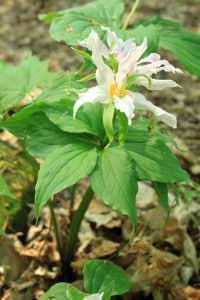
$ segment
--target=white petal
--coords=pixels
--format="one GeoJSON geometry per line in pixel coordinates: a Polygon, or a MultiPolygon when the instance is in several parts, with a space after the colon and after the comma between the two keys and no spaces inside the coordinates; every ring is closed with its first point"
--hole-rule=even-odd
{"type": "Polygon", "coordinates": [[[100,294],[98,293],[94,294],[93,294],[89,296],[84,297],[84,299],[82,300],[102,300],[103,294],[103,293],[100,294]]]}
{"type": "Polygon", "coordinates": [[[88,102],[89,103],[102,102],[106,102],[108,97],[108,94],[104,87],[100,86],[96,86],[98,87],[93,87],[89,89],[88,90],[87,92],[79,94],[79,98],[76,102],[73,108],[73,118],[75,118],[77,112],[80,107],[84,104],[88,102]]]}
{"type": "Polygon", "coordinates": [[[160,60],[160,55],[156,53],[152,53],[143,59],[141,59],[138,63],[138,64],[147,63],[152,63],[157,61],[160,60]]]}
{"type": "Polygon", "coordinates": [[[118,38],[115,32],[111,32],[109,28],[107,30],[107,40],[108,44],[111,49],[111,50],[120,51],[124,48],[123,47],[124,43],[122,39],[118,38]]]}
{"type": "Polygon", "coordinates": [[[140,60],[137,64],[136,69],[135,67],[135,72],[140,74],[144,74],[150,76],[154,74],[156,74],[161,71],[170,72],[176,73],[174,72],[182,73],[182,71],[180,69],[176,68],[172,65],[166,60],[161,60],[159,59],[159,55],[155,54],[151,54],[151,55],[144,59],[140,60]],[[141,64],[145,63],[144,64],[144,65],[141,64]]]}
{"type": "Polygon", "coordinates": [[[92,59],[97,68],[96,77],[97,81],[99,85],[107,83],[107,85],[109,85],[113,83],[114,79],[114,75],[110,67],[104,63],[103,59],[103,55],[108,57],[109,53],[109,50],[101,40],[96,32],[92,30],[89,35],[86,39],[80,42],[79,42],[81,46],[88,48],[92,53],[92,59]]]}
{"type": "Polygon", "coordinates": [[[130,51],[124,58],[119,61],[119,66],[118,71],[116,75],[116,80],[120,82],[123,82],[129,73],[134,71],[134,68],[136,64],[139,59],[143,54],[147,48],[147,42],[146,37],[143,42],[140,46],[137,46],[130,51]]]}
{"type": "Polygon", "coordinates": [[[79,41],[79,43],[82,47],[86,47],[87,48],[91,51],[95,50],[93,49],[96,48],[97,48],[97,51],[104,54],[108,57],[109,53],[109,51],[105,44],[101,41],[98,35],[95,31],[92,30],[89,35],[85,40],[81,41],[79,41]]]}
{"type": "Polygon", "coordinates": [[[151,84],[149,87],[149,83],[147,79],[141,76],[136,78],[135,83],[136,85],[140,85],[145,87],[149,90],[162,90],[169,87],[180,87],[175,81],[171,80],[163,80],[151,79],[151,84]]]}
{"type": "Polygon", "coordinates": [[[127,95],[123,98],[119,98],[115,96],[114,97],[114,105],[116,109],[122,112],[127,116],[128,120],[128,124],[131,125],[131,121],[134,116],[134,110],[135,108],[132,97],[129,95],[127,95]]]}
{"type": "Polygon", "coordinates": [[[142,94],[138,93],[134,93],[135,98],[134,102],[135,106],[137,109],[148,110],[152,112],[153,112],[157,119],[165,123],[169,126],[173,128],[176,128],[177,126],[177,121],[176,116],[171,114],[160,108],[156,106],[151,102],[146,99],[142,94]]]}
{"type": "Polygon", "coordinates": [[[102,59],[100,62],[100,58],[99,60],[96,72],[96,79],[98,84],[101,85],[106,85],[104,86],[108,87],[115,82],[114,78],[114,74],[110,67],[106,65],[103,61],[102,59]]]}

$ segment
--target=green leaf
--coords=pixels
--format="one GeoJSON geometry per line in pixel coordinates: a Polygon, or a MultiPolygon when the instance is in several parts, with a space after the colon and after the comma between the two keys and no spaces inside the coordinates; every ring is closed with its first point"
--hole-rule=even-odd
{"type": "Polygon", "coordinates": [[[80,91],[82,89],[88,87],[83,83],[79,83],[78,80],[82,77],[80,77],[75,74],[68,72],[65,73],[56,75],[54,79],[52,80],[51,84],[46,87],[39,97],[37,97],[37,101],[39,101],[45,103],[50,103],[59,101],[63,99],[77,100],[77,95],[80,91]]]}
{"type": "Polygon", "coordinates": [[[142,20],[141,23],[145,25],[153,24],[156,28],[159,36],[159,47],[166,49],[172,52],[176,57],[191,74],[195,75],[200,76],[200,34],[194,33],[188,31],[178,23],[171,20],[158,17],[147,20],[142,20]]]}
{"type": "Polygon", "coordinates": [[[52,153],[56,149],[76,141],[76,137],[69,133],[64,132],[51,122],[50,123],[49,119],[41,112],[43,104],[35,103],[27,107],[25,107],[6,121],[1,124],[1,127],[8,130],[16,136],[21,139],[22,142],[27,151],[34,157],[45,159],[48,154],[52,153]]]}
{"type": "MultiPolygon", "coordinates": [[[[91,295],[87,293],[82,292],[76,288],[72,285],[67,283],[61,282],[52,286],[43,296],[38,299],[41,300],[88,300],[95,300],[99,298],[90,298],[91,295]]],[[[93,294],[93,296],[98,296],[98,294],[93,294]]]]}
{"type": "Polygon", "coordinates": [[[5,121],[1,123],[1,128],[7,129],[8,130],[12,133],[18,137],[23,138],[35,132],[44,125],[49,125],[45,122],[47,121],[48,123],[48,119],[42,112],[38,112],[42,110],[42,105],[37,103],[38,104],[34,103],[21,109],[21,110],[5,121]]]}
{"type": "Polygon", "coordinates": [[[85,176],[90,174],[95,166],[96,160],[97,155],[96,150],[92,144],[86,143],[77,143],[75,144],[70,144],[66,146],[56,150],[51,154],[47,158],[41,166],[38,176],[36,187],[36,199],[35,201],[37,217],[39,213],[41,208],[41,207],[47,203],[51,198],[55,194],[72,185],[76,183],[85,176]]]}
{"type": "Polygon", "coordinates": [[[159,201],[162,206],[168,211],[170,207],[169,206],[168,192],[168,188],[167,184],[160,182],[153,182],[153,186],[158,196],[159,201]]]}
{"type": "Polygon", "coordinates": [[[135,164],[126,150],[122,148],[109,148],[99,152],[97,165],[94,170],[90,176],[90,180],[92,188],[99,198],[105,203],[114,209],[115,209],[121,213],[129,215],[130,219],[134,224],[136,222],[137,216],[135,205],[135,198],[137,191],[137,179],[136,175],[135,164]]]}
{"type": "Polygon", "coordinates": [[[67,299],[72,300],[83,300],[83,299],[87,294],[84,293],[79,290],[73,286],[69,284],[68,283],[66,293],[67,299]]]}
{"type": "Polygon", "coordinates": [[[129,277],[127,273],[123,269],[109,261],[105,261],[97,259],[89,260],[84,267],[83,271],[84,281],[84,285],[87,292],[92,293],[99,293],[104,292],[108,298],[115,295],[121,295],[129,291],[131,286],[131,282],[129,277]]]}
{"type": "Polygon", "coordinates": [[[61,282],[52,286],[43,296],[38,299],[41,300],[69,300],[67,296],[66,297],[66,292],[68,284],[63,282],[61,282]]]}
{"type": "Polygon", "coordinates": [[[75,143],[78,139],[71,134],[62,131],[56,126],[47,119],[46,125],[48,126],[38,129],[35,133],[31,135],[27,141],[27,147],[26,149],[29,153],[31,155],[38,158],[44,159],[51,153],[57,149],[69,144],[75,143]]]}
{"type": "MultiPolygon", "coordinates": [[[[126,138],[126,142],[139,142],[143,143],[149,141],[147,140],[154,138],[156,135],[157,137],[158,130],[155,131],[155,135],[151,135],[149,129],[150,120],[134,120],[134,122],[128,128],[128,133],[126,138]]],[[[156,129],[158,129],[157,127],[156,129]]]]}
{"type": "Polygon", "coordinates": [[[55,77],[57,73],[48,73],[48,62],[46,61],[41,62],[37,57],[33,56],[29,56],[28,58],[23,61],[17,66],[12,66],[6,67],[4,71],[0,71],[0,98],[2,98],[1,103],[1,110],[5,111],[13,107],[21,100],[32,91],[36,88],[42,88],[46,86],[55,77]]]}
{"type": "Polygon", "coordinates": [[[158,49],[159,41],[159,36],[156,27],[152,24],[151,24],[147,26],[140,25],[133,29],[129,30],[126,31],[126,39],[132,38],[134,38],[135,44],[140,45],[144,40],[146,36],[148,47],[143,56],[145,57],[146,56],[154,52],[158,49]]]}
{"type": "Polygon", "coordinates": [[[90,105],[85,105],[83,109],[80,109],[80,112],[75,121],[72,117],[73,101],[63,99],[63,100],[57,102],[53,102],[49,104],[45,102],[35,102],[23,108],[18,112],[7,120],[1,123],[1,127],[8,130],[21,139],[28,152],[33,156],[44,159],[50,153],[58,148],[77,141],[94,141],[95,144],[98,144],[98,137],[103,139],[105,135],[102,123],[102,104],[90,105]],[[46,112],[46,115],[42,112],[46,112]]]}
{"type": "Polygon", "coordinates": [[[99,295],[97,294],[93,295],[96,296],[97,297],[91,298],[89,297],[91,296],[93,296],[86,293],[84,293],[79,290],[72,285],[68,284],[67,287],[66,296],[67,294],[67,299],[70,300],[90,300],[94,299],[92,300],[97,300],[99,295]]]}
{"type": "Polygon", "coordinates": [[[15,197],[11,192],[6,182],[1,174],[0,175],[0,197],[3,196],[4,196],[15,199],[15,197]]]}
{"type": "Polygon", "coordinates": [[[69,100],[64,100],[54,103],[49,104],[51,105],[46,104],[44,109],[43,110],[46,115],[49,119],[49,120],[55,124],[61,129],[64,131],[78,133],[87,133],[95,135],[96,134],[92,128],[91,128],[86,119],[86,122],[81,120],[81,114],[75,119],[73,119],[73,110],[74,102],[69,100]]]}
{"type": "Polygon", "coordinates": [[[136,168],[138,176],[138,178],[142,180],[146,180],[162,182],[166,183],[171,182],[189,182],[191,181],[186,171],[181,168],[177,159],[163,141],[159,139],[155,139],[145,142],[147,143],[128,142],[124,145],[129,152],[131,156],[134,160],[136,164],[136,168]]]}
{"type": "Polygon", "coordinates": [[[86,103],[85,105],[80,108],[76,116],[86,123],[88,123],[92,129],[96,134],[98,136],[102,139],[105,137],[105,132],[103,124],[103,112],[104,106],[100,103],[90,104],[92,103],[86,103]]]}
{"type": "Polygon", "coordinates": [[[124,8],[124,0],[109,0],[111,1],[103,0],[98,0],[80,7],[76,8],[69,9],[64,12],[62,16],[53,19],[50,30],[51,37],[58,41],[64,41],[70,45],[77,45],[79,42],[87,37],[91,30],[94,30],[102,35],[106,33],[101,28],[101,26],[110,26],[112,29],[121,27],[122,15],[124,8]]]}
{"type": "Polygon", "coordinates": [[[73,110],[74,102],[66,99],[64,99],[58,102],[49,104],[45,104],[43,110],[44,112],[50,120],[52,122],[58,126],[58,127],[64,131],[72,133],[86,133],[101,137],[105,136],[105,132],[103,126],[103,108],[102,104],[98,103],[92,104],[86,104],[79,110],[75,119],[73,119],[73,110]]]}

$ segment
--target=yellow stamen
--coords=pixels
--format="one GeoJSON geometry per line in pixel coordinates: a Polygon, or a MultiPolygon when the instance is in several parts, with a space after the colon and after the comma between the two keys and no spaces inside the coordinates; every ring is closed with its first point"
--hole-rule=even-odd
{"type": "Polygon", "coordinates": [[[111,85],[110,84],[109,91],[108,90],[110,97],[116,96],[120,98],[122,98],[126,96],[127,95],[127,91],[125,90],[125,86],[124,84],[120,84],[120,85],[116,83],[111,85]]]}

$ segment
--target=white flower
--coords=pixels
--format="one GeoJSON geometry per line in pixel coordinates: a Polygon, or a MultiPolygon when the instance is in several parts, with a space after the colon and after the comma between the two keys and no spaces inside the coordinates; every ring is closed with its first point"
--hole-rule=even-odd
{"type": "Polygon", "coordinates": [[[103,294],[103,293],[100,294],[98,293],[94,294],[93,294],[89,296],[84,297],[84,299],[82,300],[102,300],[103,294]]]}
{"type": "Polygon", "coordinates": [[[161,71],[170,72],[181,72],[181,70],[175,68],[166,60],[160,60],[160,55],[153,53],[142,59],[141,58],[147,48],[147,40],[145,38],[142,44],[138,46],[130,39],[124,42],[123,40],[118,38],[115,33],[107,29],[107,41],[109,48],[101,41],[97,33],[93,31],[89,34],[88,38],[79,43],[83,46],[88,48],[92,53],[92,59],[97,68],[96,75],[97,86],[90,88],[84,93],[79,94],[79,97],[74,106],[74,119],[78,110],[83,104],[88,102],[91,103],[100,102],[106,104],[113,103],[116,109],[122,112],[127,116],[129,126],[131,123],[135,109],[147,110],[153,112],[156,118],[161,121],[176,129],[177,121],[175,116],[156,106],[151,102],[149,101],[140,93],[130,90],[128,79],[132,80],[131,84],[134,88],[138,85],[143,86],[150,90],[161,90],[167,87],[173,87],[178,86],[176,82],[172,80],[157,80],[152,78],[153,75],[161,71]],[[117,71],[113,69],[105,63],[105,59],[109,60],[111,54],[117,62],[117,71]]]}

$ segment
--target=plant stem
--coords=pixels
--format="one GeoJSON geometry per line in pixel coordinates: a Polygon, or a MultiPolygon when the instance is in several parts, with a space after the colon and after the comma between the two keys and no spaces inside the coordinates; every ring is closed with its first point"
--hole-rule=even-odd
{"type": "Polygon", "coordinates": [[[127,18],[124,23],[124,24],[122,28],[122,30],[125,30],[127,27],[137,8],[139,4],[140,0],[136,0],[127,18]]]}
{"type": "Polygon", "coordinates": [[[77,185],[75,184],[71,187],[70,192],[70,210],[72,211],[74,205],[74,201],[76,188],[77,185]]]}
{"type": "Polygon", "coordinates": [[[74,254],[76,244],[79,231],[81,223],[83,219],[85,213],[93,197],[94,193],[91,188],[90,186],[89,186],[77,210],[74,214],[71,224],[69,234],[68,239],[66,243],[66,246],[64,250],[64,255],[63,259],[65,264],[65,267],[64,265],[66,272],[69,267],[74,254]]]}
{"type": "Polygon", "coordinates": [[[53,206],[52,201],[49,201],[48,204],[50,209],[52,221],[53,229],[54,227],[54,232],[56,240],[57,247],[59,252],[62,258],[63,249],[62,248],[60,233],[58,227],[58,225],[56,217],[53,206]]]}

